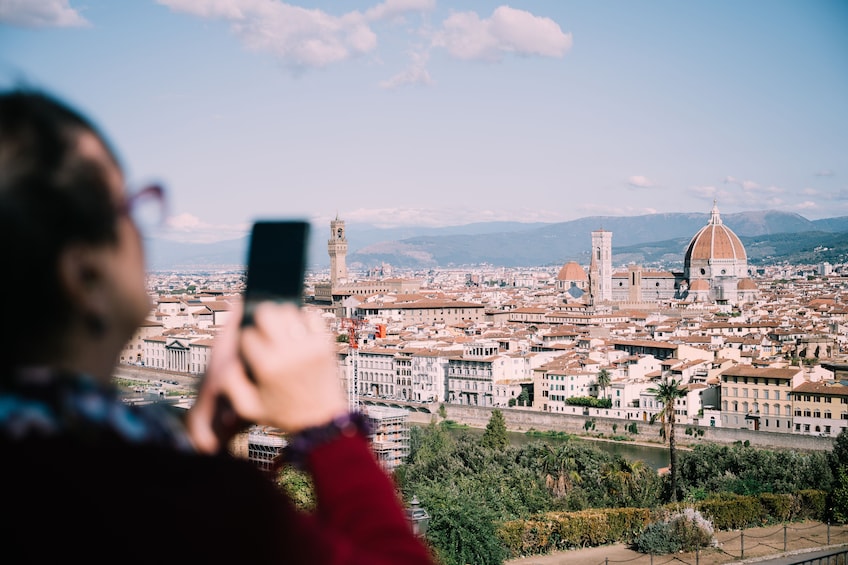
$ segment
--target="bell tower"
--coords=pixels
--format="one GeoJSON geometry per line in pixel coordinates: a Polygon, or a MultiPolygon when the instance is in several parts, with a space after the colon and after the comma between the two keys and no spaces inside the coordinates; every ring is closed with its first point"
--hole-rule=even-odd
{"type": "Polygon", "coordinates": [[[612,296],[612,270],[611,247],[612,233],[601,228],[591,232],[592,246],[592,264],[595,268],[595,284],[593,296],[593,300],[595,304],[606,301],[611,300],[612,296]]]}
{"type": "Polygon", "coordinates": [[[331,287],[335,287],[346,282],[347,277],[346,260],[346,256],[348,245],[346,237],[345,226],[344,220],[339,219],[338,214],[335,219],[330,222],[330,238],[328,241],[328,252],[330,259],[330,273],[331,287]]]}

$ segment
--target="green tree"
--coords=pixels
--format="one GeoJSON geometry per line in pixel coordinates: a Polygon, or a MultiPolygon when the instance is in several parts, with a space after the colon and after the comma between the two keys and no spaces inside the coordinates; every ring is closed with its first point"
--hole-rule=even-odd
{"type": "Polygon", "coordinates": [[[678,471],[675,432],[676,415],[675,410],[675,401],[685,396],[686,392],[685,388],[681,387],[681,381],[668,378],[659,382],[653,387],[647,389],[662,405],[662,409],[650,419],[653,424],[659,418],[663,424],[662,431],[668,443],[669,449],[669,497],[672,502],[677,502],[677,475],[678,471]]]}
{"type": "Polygon", "coordinates": [[[609,371],[604,368],[599,371],[596,377],[596,384],[601,390],[604,394],[601,396],[605,396],[606,389],[610,386],[611,382],[611,376],[609,371]]]}
{"type": "Polygon", "coordinates": [[[509,445],[509,441],[505,421],[503,414],[500,410],[493,410],[482,438],[482,444],[487,447],[497,450],[501,450],[509,445]]]}
{"type": "Polygon", "coordinates": [[[497,536],[496,530],[497,516],[487,505],[480,504],[465,495],[448,491],[430,501],[427,507],[431,514],[431,520],[427,534],[427,539],[435,549],[441,561],[446,565],[464,565],[468,564],[491,565],[501,565],[509,555],[497,536]]]}
{"type": "Polygon", "coordinates": [[[828,455],[829,464],[835,476],[841,467],[848,466],[848,428],[843,428],[834,440],[832,451],[828,455]]]}
{"type": "Polygon", "coordinates": [[[836,485],[831,494],[832,518],[838,523],[843,524],[848,523],[848,467],[842,466],[839,470],[836,479],[836,485]]]}
{"type": "Polygon", "coordinates": [[[293,501],[295,506],[303,510],[312,511],[315,507],[315,495],[314,488],[311,477],[305,473],[287,465],[281,469],[277,478],[277,482],[278,486],[285,490],[293,501]]]}

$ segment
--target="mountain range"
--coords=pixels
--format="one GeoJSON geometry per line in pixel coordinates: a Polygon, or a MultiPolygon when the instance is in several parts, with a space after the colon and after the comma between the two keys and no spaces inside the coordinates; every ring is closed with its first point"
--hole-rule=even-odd
{"type": "MultiPolygon", "coordinates": [[[[487,222],[437,228],[408,226],[399,228],[379,228],[368,224],[346,223],[348,244],[347,265],[352,269],[376,267],[386,263],[398,268],[460,267],[484,264],[507,267],[559,265],[572,260],[588,265],[592,230],[603,229],[613,232],[613,264],[637,263],[644,266],[669,269],[682,268],[684,254],[689,241],[709,221],[709,213],[665,213],[633,216],[596,216],[555,223],[487,222]]],[[[767,210],[721,215],[723,223],[736,233],[745,246],[750,264],[844,262],[848,256],[848,217],[809,220],[796,213],[767,210]]],[[[147,239],[149,269],[154,271],[208,268],[244,268],[248,237],[212,243],[183,243],[160,239],[147,239]]],[[[312,269],[326,268],[329,264],[326,239],[319,234],[330,236],[329,227],[313,227],[309,245],[309,264],[312,269]]]]}

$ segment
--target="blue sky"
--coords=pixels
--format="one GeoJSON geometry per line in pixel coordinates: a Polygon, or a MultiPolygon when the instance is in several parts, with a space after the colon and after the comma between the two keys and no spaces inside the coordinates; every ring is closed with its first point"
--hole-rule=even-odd
{"type": "Polygon", "coordinates": [[[0,79],[5,87],[21,83],[49,90],[86,112],[118,149],[131,185],[160,180],[169,188],[172,216],[169,237],[202,242],[242,236],[253,219],[268,217],[309,217],[324,229],[331,216],[381,225],[451,225],[494,220],[554,222],[599,215],[634,215],[657,212],[704,212],[705,220],[715,198],[722,213],[771,209],[796,212],[810,219],[848,215],[848,2],[841,0],[560,0],[512,2],[406,0],[285,3],[275,0],[0,0],[0,79]]]}

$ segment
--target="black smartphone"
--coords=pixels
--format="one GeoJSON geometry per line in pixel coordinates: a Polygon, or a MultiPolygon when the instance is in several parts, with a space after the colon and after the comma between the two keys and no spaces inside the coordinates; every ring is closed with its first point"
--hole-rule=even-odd
{"type": "Polygon", "coordinates": [[[253,312],[257,304],[263,301],[291,302],[301,306],[306,268],[309,231],[310,224],[304,220],[260,220],[253,224],[250,236],[247,265],[246,285],[244,293],[244,311],[242,319],[242,326],[251,325],[253,321],[253,312]]]}

